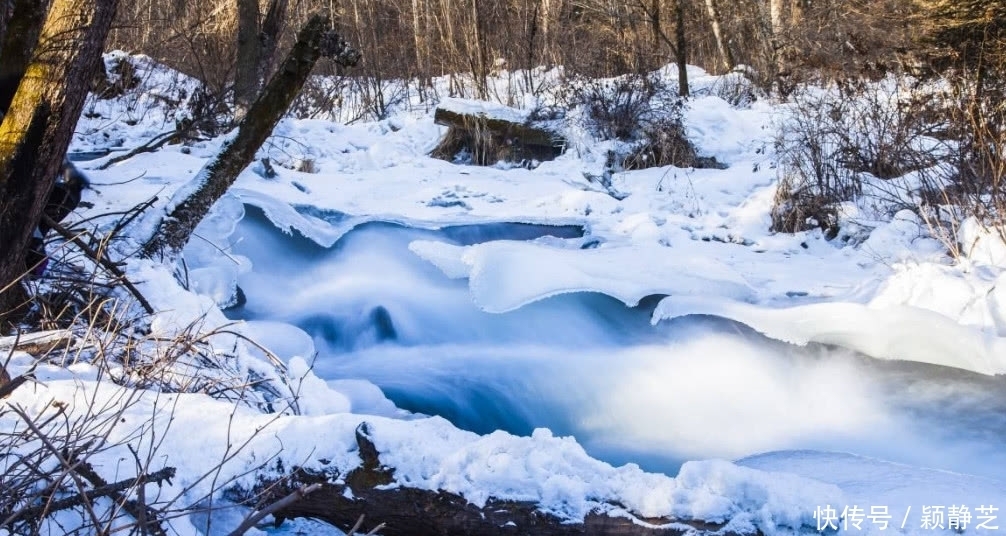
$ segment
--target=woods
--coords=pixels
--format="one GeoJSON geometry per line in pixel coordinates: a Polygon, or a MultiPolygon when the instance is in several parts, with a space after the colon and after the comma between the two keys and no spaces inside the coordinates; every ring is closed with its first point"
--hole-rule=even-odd
{"type": "MultiPolygon", "coordinates": [[[[9,1],[0,11],[0,336],[10,335],[0,350],[34,363],[14,378],[0,365],[0,397],[26,396],[38,363],[55,355],[128,392],[154,407],[195,394],[232,403],[220,464],[190,478],[214,483],[186,505],[188,486],[159,511],[145,491],[175,477],[176,465],[157,467],[154,445],[142,461],[129,435],[111,446],[136,458],[122,478],[108,479],[82,454],[98,454],[129,408],[106,414],[93,438],[79,441],[81,420],[58,429],[66,405],[46,405],[34,415],[20,406],[0,412],[19,427],[8,455],[18,469],[16,490],[32,499],[0,501],[0,522],[39,531],[39,519],[65,510],[84,512],[94,528],[127,517],[139,533],[168,534],[169,522],[221,497],[252,510],[231,534],[243,534],[271,515],[276,521],[304,517],[345,527],[364,514],[390,524],[386,534],[509,534],[514,525],[527,534],[685,534],[731,530],[730,519],[710,514],[711,521],[668,513],[647,517],[611,496],[623,488],[593,489],[563,475],[591,501],[602,505],[577,522],[555,515],[542,501],[489,499],[477,507],[462,493],[401,483],[362,425],[337,454],[361,465],[341,474],[327,454],[307,469],[254,451],[248,467],[218,486],[212,475],[233,457],[229,421],[246,419],[253,440],[275,420],[347,414],[359,408],[316,376],[301,355],[277,355],[245,335],[220,308],[244,308],[247,297],[237,281],[251,261],[196,233],[245,170],[262,190],[249,194],[266,220],[303,241],[263,256],[316,261],[356,227],[424,225],[421,235],[395,239],[422,276],[470,281],[472,295],[448,304],[480,321],[494,305],[507,312],[569,294],[604,294],[605,280],[644,275],[587,304],[595,308],[626,307],[656,325],[662,301],[683,288],[662,284],[688,270],[685,293],[743,295],[755,285],[716,262],[678,265],[691,241],[761,255],[779,244],[787,259],[815,248],[857,246],[869,236],[846,217],[865,192],[883,199],[891,213],[906,211],[957,259],[966,256],[959,234],[966,221],[1006,238],[1006,0],[629,0],[348,0],[309,3],[284,0],[9,1]],[[116,220],[82,230],[62,226],[45,212],[54,184],[71,169],[64,159],[82,113],[103,121],[108,150],[124,150],[93,169],[102,171],[169,147],[180,164],[145,160],[135,176],[104,183],[99,198],[116,220]],[[99,102],[142,86],[132,56],[183,72],[187,86],[142,95],[163,108],[162,131],[144,144],[126,148],[113,123],[147,126],[130,101],[114,119],[99,102]],[[505,219],[583,224],[576,239],[543,234],[530,240],[469,238],[452,243],[435,233],[452,226],[510,223],[505,219]],[[85,266],[54,284],[28,255],[51,229],[85,266]],[[731,113],[756,101],[785,107],[787,122],[750,124],[779,130],[775,138],[734,135],[719,128],[749,128],[731,113]],[[447,97],[493,101],[527,114],[520,121],[438,106],[447,97]],[[713,205],[721,196],[744,204],[735,182],[773,182],[752,204],[721,211],[713,205]],[[287,117],[334,118],[352,97],[360,104],[336,126],[303,121],[295,133],[273,131],[287,117]],[[119,186],[144,179],[149,197],[125,209],[108,200],[119,186]],[[195,238],[221,258],[190,267],[183,251],[195,238]],[[163,315],[175,293],[191,299],[185,323],[163,315]],[[374,186],[396,166],[419,161],[394,188],[374,186]],[[707,114],[685,123],[688,104],[705,97],[716,101],[707,114]],[[647,265],[611,275],[611,251],[647,265]],[[426,158],[429,154],[452,163],[493,166],[484,177],[426,158]],[[20,341],[21,331],[50,330],[45,348],[20,341]],[[714,189],[701,182],[732,166],[739,174],[714,189]],[[347,163],[320,180],[315,158],[347,163]],[[527,278],[527,258],[560,259],[527,278]],[[124,288],[139,307],[118,307],[115,293],[124,288]],[[73,279],[93,267],[115,277],[73,279]],[[911,189],[878,189],[908,176],[911,189]],[[124,50],[107,69],[101,52],[124,50]],[[353,200],[311,205],[325,195],[353,200]],[[450,129],[437,145],[434,125],[450,129]],[[193,161],[193,179],[176,184],[193,161]],[[219,323],[207,334],[199,331],[206,320],[219,323]],[[568,271],[582,279],[557,282],[568,271]],[[113,505],[96,513],[92,501],[113,505]],[[712,151],[692,142],[698,134],[712,151]]],[[[386,303],[385,282],[367,272],[342,286],[380,289],[356,302],[350,319],[325,317],[340,301],[334,297],[289,332],[262,330],[304,353],[356,351],[352,328],[379,343],[421,340],[428,325],[386,303]]],[[[778,300],[817,299],[838,286],[786,283],[778,300]]],[[[212,230],[228,238],[247,201],[231,199],[212,230]]],[[[277,280],[276,309],[303,298],[277,280]]],[[[394,406],[374,384],[365,411],[394,406]]],[[[431,300],[467,286],[439,281],[431,300]]],[[[836,340],[802,335],[784,340],[824,346],[836,340]]],[[[807,519],[794,515],[785,530],[806,528],[807,519]]],[[[425,451],[413,472],[429,477],[425,451]]],[[[580,452],[567,444],[563,454],[581,462],[580,452]]],[[[400,432],[386,423],[391,449],[400,432]]],[[[333,273],[318,270],[307,277],[326,281],[333,273]]],[[[424,281],[408,273],[403,289],[424,281]]],[[[455,344],[448,328],[437,345],[455,344]]],[[[500,459],[502,473],[521,464],[500,459]]],[[[972,316],[1002,322],[984,309],[972,316]]],[[[777,282],[760,272],[750,280],[777,282]]],[[[386,264],[375,254],[368,269],[386,264]]],[[[395,361],[388,374],[409,368],[395,361]]]]}

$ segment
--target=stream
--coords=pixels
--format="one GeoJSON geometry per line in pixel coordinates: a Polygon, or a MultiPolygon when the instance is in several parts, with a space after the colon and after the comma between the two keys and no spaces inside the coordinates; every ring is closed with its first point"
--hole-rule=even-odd
{"type": "Polygon", "coordinates": [[[1006,379],[918,363],[881,361],[838,348],[813,345],[803,348],[769,339],[740,324],[713,317],[689,317],[652,326],[649,319],[659,297],[647,298],[634,308],[598,293],[567,294],[546,299],[505,314],[483,313],[472,301],[466,280],[452,280],[407,249],[413,240],[439,240],[462,246],[493,240],[567,241],[573,248],[584,242],[581,228],[518,224],[481,224],[426,231],[390,223],[364,223],[349,232],[329,249],[300,236],[281,233],[259,210],[249,207],[232,238],[233,252],[252,260],[253,269],[238,280],[247,302],[227,312],[234,319],[281,322],[299,327],[311,337],[318,352],[313,371],[325,380],[362,379],[374,383],[401,409],[444,417],[461,428],[484,434],[499,429],[523,436],[540,427],[575,437],[590,455],[613,464],[636,463],[647,470],[675,474],[683,460],[713,458],[736,459],[765,452],[806,449],[852,453],[920,466],[1006,479],[1006,379]]]}

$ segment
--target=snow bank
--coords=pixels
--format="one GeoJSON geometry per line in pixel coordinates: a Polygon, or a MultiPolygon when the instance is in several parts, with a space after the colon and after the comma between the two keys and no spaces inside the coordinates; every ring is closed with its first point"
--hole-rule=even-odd
{"type": "Polygon", "coordinates": [[[1006,374],[1006,338],[998,337],[958,323],[952,319],[935,312],[905,305],[873,307],[855,303],[831,302],[777,309],[773,309],[721,299],[672,296],[661,301],[653,315],[653,322],[690,315],[711,315],[738,321],[772,338],[803,346],[811,342],[837,345],[880,359],[905,360],[959,368],[985,374],[1006,374]]]}
{"type": "MultiPolygon", "coordinates": [[[[296,466],[345,474],[360,465],[354,431],[366,418],[382,463],[394,468],[396,485],[457,493],[481,507],[490,499],[540,502],[542,510],[576,523],[591,511],[630,512],[649,517],[671,517],[726,522],[739,531],[759,529],[769,535],[812,525],[814,504],[841,502],[843,495],[838,487],[806,478],[739,467],[723,460],[687,463],[677,478],[644,472],[632,464],[617,468],[589,457],[574,439],[537,429],[529,438],[498,432],[483,436],[459,430],[442,418],[400,420],[327,411],[317,416],[284,416],[266,415],[200,395],[133,391],[126,397],[122,387],[95,382],[96,372],[85,365],[76,375],[59,368],[42,366],[37,373],[41,382],[36,389],[20,389],[6,403],[19,404],[30,413],[40,413],[55,400],[66,404],[67,412],[84,411],[90,404],[122,413],[108,436],[107,447],[90,458],[96,470],[112,475],[130,455],[126,443],[141,452],[156,452],[151,471],[164,466],[177,467],[177,477],[150,496],[163,500],[179,500],[183,507],[214,491],[213,486],[251,486],[258,476],[247,471],[262,464],[296,466]]],[[[307,395],[314,403],[337,393],[315,384],[307,395]]],[[[16,426],[16,414],[0,414],[0,427],[16,426]]],[[[31,362],[28,358],[14,360],[13,371],[20,374],[31,362]]]]}

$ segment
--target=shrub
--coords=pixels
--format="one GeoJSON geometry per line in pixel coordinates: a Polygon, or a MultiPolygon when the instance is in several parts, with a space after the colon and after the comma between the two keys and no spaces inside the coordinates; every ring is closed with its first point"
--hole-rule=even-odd
{"type": "Polygon", "coordinates": [[[595,135],[602,140],[612,140],[631,141],[637,138],[643,126],[656,120],[669,108],[680,107],[680,99],[673,97],[662,81],[656,76],[635,74],[622,76],[612,79],[574,79],[569,82],[567,92],[564,96],[569,105],[581,107],[589,119],[595,135]]]}
{"type": "Polygon", "coordinates": [[[881,198],[883,209],[891,213],[904,208],[915,208],[918,202],[914,192],[903,190],[904,182],[892,180],[935,167],[946,153],[939,139],[947,128],[932,111],[940,103],[936,94],[917,88],[907,88],[902,80],[888,79],[878,84],[842,84],[827,90],[807,90],[795,95],[787,115],[779,125],[776,142],[780,180],[772,216],[774,231],[795,232],[821,227],[832,237],[837,233],[837,205],[862,197],[866,183],[870,185],[870,195],[881,198]]]}
{"type": "Polygon", "coordinates": [[[678,167],[707,167],[702,165],[709,162],[698,157],[695,147],[687,137],[685,129],[681,121],[680,112],[642,126],[640,135],[641,139],[622,161],[622,168],[629,170],[672,165],[678,167]]]}

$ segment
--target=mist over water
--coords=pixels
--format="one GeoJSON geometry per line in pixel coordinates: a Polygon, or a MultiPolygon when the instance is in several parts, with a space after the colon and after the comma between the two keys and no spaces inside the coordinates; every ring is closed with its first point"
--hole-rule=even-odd
{"type": "Polygon", "coordinates": [[[574,435],[591,455],[615,464],[635,462],[646,469],[674,474],[683,460],[719,457],[731,459],[773,450],[814,449],[842,451],[918,465],[1006,479],[1006,379],[916,363],[879,361],[838,349],[815,346],[800,348],[770,340],[739,324],[708,317],[686,318],[650,326],[654,298],[630,309],[611,297],[588,293],[560,295],[505,314],[482,313],[472,301],[465,280],[452,280],[407,249],[412,240],[439,240],[462,245],[502,239],[582,242],[578,229],[509,224],[469,226],[430,231],[382,223],[362,224],[327,250],[298,235],[282,234],[255,209],[250,209],[234,235],[234,252],[252,259],[254,269],[239,280],[248,302],[230,313],[233,318],[287,322],[309,333],[319,353],[314,372],[326,379],[365,379],[379,386],[400,408],[446,417],[460,427],[482,433],[500,429],[522,435],[544,426],[559,435],[574,435]]]}

